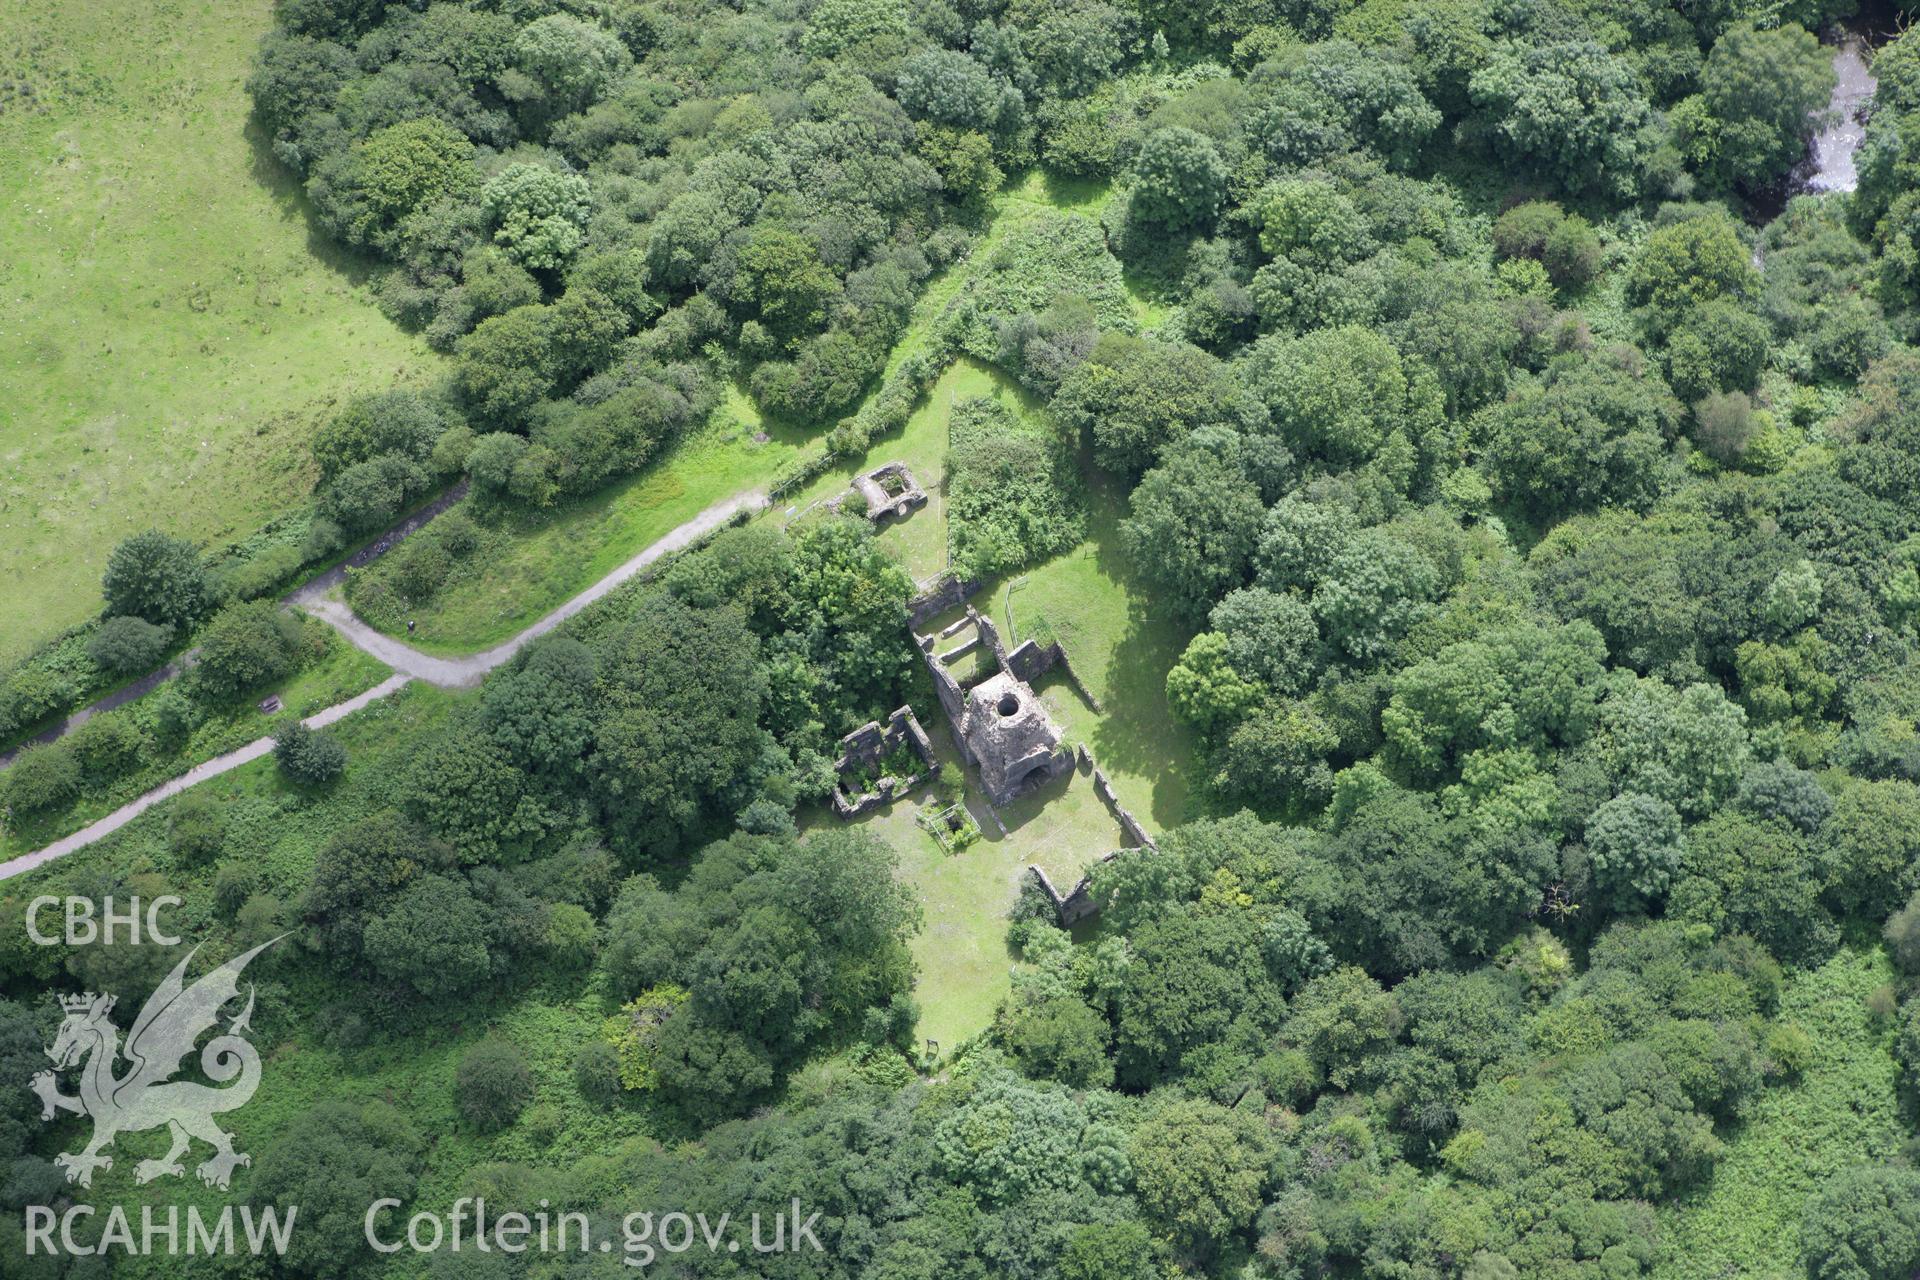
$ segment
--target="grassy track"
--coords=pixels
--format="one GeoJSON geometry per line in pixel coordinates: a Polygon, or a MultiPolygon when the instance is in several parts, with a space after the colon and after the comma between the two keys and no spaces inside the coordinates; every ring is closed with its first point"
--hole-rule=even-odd
{"type": "Polygon", "coordinates": [[[93,612],[105,554],[126,533],[153,524],[201,541],[243,534],[305,495],[312,481],[304,448],[316,415],[351,391],[377,388],[426,371],[437,358],[372,307],[361,269],[311,234],[296,189],[250,132],[245,77],[270,15],[270,0],[38,0],[0,6],[0,81],[30,83],[37,109],[15,96],[0,109],[0,386],[0,580],[7,581],[8,614],[0,624],[0,661],[93,612]]]}

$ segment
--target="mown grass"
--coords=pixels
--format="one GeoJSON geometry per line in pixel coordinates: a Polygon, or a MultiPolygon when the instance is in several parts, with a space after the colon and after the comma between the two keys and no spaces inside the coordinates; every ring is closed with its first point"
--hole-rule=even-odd
{"type": "MultiPolygon", "coordinates": [[[[915,822],[920,811],[947,803],[934,787],[926,787],[853,821],[885,839],[899,855],[899,877],[921,903],[924,925],[910,945],[919,970],[914,996],[922,1008],[918,1036],[939,1042],[943,1054],[986,1029],[1009,987],[1013,959],[1004,944],[1008,913],[1032,864],[1040,866],[1063,892],[1068,892],[1094,858],[1121,845],[1120,829],[1084,772],[1057,779],[998,812],[1008,831],[1000,833],[971,779],[965,798],[981,829],[981,839],[951,855],[915,822]]],[[[917,708],[950,779],[961,777],[961,761],[930,697],[928,706],[917,708]]],[[[838,823],[829,811],[808,815],[808,828],[838,823]]]]}
{"type": "Polygon", "coordinates": [[[372,307],[364,270],[311,233],[297,186],[277,168],[249,125],[245,75],[270,18],[270,0],[43,0],[0,6],[0,80],[32,85],[32,98],[13,97],[0,108],[0,380],[8,388],[0,418],[0,579],[7,583],[0,661],[13,658],[98,608],[98,580],[110,548],[128,533],[153,525],[202,542],[243,536],[307,494],[312,478],[305,447],[315,421],[344,395],[423,375],[439,359],[372,307]]]}
{"type": "Polygon", "coordinates": [[[1792,1084],[1762,1091],[1744,1122],[1723,1135],[1728,1147],[1707,1184],[1693,1195],[1659,1208],[1668,1259],[1654,1272],[1656,1280],[1714,1280],[1731,1275],[1764,1280],[1796,1280],[1804,1274],[1799,1255],[1800,1230],[1807,1201],[1826,1178],[1847,1167],[1887,1160],[1909,1136],[1899,1111],[1890,1027],[1870,1015],[1866,1003],[1874,991],[1894,979],[1884,951],[1844,951],[1819,969],[1793,974],[1783,991],[1780,1014],[1810,1034],[1815,1047],[1802,1078],[1792,1084]]]}
{"type": "Polygon", "coordinates": [[[1177,825],[1189,815],[1197,765],[1193,735],[1171,712],[1165,689],[1166,676],[1192,637],[1140,583],[1120,543],[1119,526],[1127,511],[1119,486],[1083,459],[1083,473],[1089,477],[1089,536],[1079,547],[1002,583],[990,584],[991,597],[975,601],[998,621],[1010,646],[1044,625],[1061,641],[1073,670],[1102,706],[1097,712],[1062,683],[1043,690],[1044,700],[1069,737],[1086,743],[1127,807],[1153,831],[1177,825]]]}
{"type": "MultiPolygon", "coordinates": [[[[949,366],[936,382],[899,435],[879,440],[862,456],[843,461],[779,504],[772,515],[793,527],[820,511],[826,501],[847,493],[854,477],[872,468],[895,461],[904,462],[927,493],[929,502],[903,519],[888,518],[877,535],[881,546],[889,550],[919,583],[926,583],[948,568],[945,468],[952,412],[959,401],[988,397],[1023,415],[1039,412],[1031,396],[997,369],[970,357],[962,357],[949,366]]],[[[850,510],[862,510],[857,496],[850,510]]]]}
{"type": "MultiPolygon", "coordinates": [[[[1134,815],[1156,828],[1172,825],[1184,815],[1194,764],[1191,737],[1167,710],[1164,679],[1190,636],[1167,618],[1156,619],[1117,543],[1124,499],[1082,459],[1090,484],[1090,538],[1082,546],[1033,570],[988,582],[972,603],[998,621],[1009,646],[1030,634],[1043,618],[1065,644],[1071,664],[1102,704],[1097,712],[1063,675],[1048,675],[1037,691],[1069,743],[1087,743],[1134,815]]],[[[1011,958],[1004,947],[1006,916],[1029,864],[1040,865],[1065,893],[1094,860],[1124,843],[1119,827],[1085,773],[1074,773],[1000,811],[1008,834],[997,832],[973,785],[966,794],[980,816],[983,840],[961,854],[947,855],[913,820],[928,798],[908,798],[860,820],[888,840],[900,856],[901,876],[921,901],[926,923],[913,948],[920,970],[921,1035],[949,1048],[985,1029],[1009,985],[1011,958]]],[[[885,528],[879,537],[922,582],[945,563],[946,512],[939,489],[952,405],[966,396],[991,395],[1023,413],[1037,410],[1013,382],[989,365],[963,357],[942,375],[901,436],[877,444],[867,457],[826,473],[774,516],[806,511],[841,491],[858,470],[889,460],[906,461],[930,493],[929,506],[885,528]]],[[[951,772],[960,766],[938,706],[929,695],[916,708],[951,772]]],[[[954,669],[963,678],[970,659],[954,669]]]]}

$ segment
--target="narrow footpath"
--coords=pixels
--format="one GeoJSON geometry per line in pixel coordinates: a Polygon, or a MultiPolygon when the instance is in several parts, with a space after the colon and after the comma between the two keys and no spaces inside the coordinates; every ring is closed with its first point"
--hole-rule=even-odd
{"type": "MultiPolygon", "coordinates": [[[[118,829],[150,807],[208,779],[223,774],[270,753],[275,745],[272,737],[263,737],[225,754],[197,764],[184,773],[161,784],[86,827],[37,850],[0,864],[0,880],[19,875],[92,843],[118,829]]],[[[393,675],[383,682],[345,702],[323,710],[303,721],[309,728],[323,728],[402,688],[411,681],[406,675],[393,675]]]]}
{"type": "MultiPolygon", "coordinates": [[[[548,633],[662,559],[692,545],[744,512],[756,512],[768,506],[765,494],[755,491],[731,497],[697,514],[510,639],[487,650],[466,657],[442,658],[425,654],[368,626],[341,602],[326,597],[345,577],[339,568],[323,574],[288,596],[285,601],[328,623],[356,647],[394,669],[395,674],[373,688],[304,720],[312,729],[327,726],[400,689],[415,679],[446,688],[471,688],[533,640],[548,633]]],[[[0,865],[0,880],[20,875],[103,838],[159,802],[270,753],[274,740],[264,737],[187,770],[77,832],[0,865]]],[[[139,682],[148,690],[167,675],[164,671],[139,682]]],[[[399,540],[390,536],[380,550],[399,540]]]]}

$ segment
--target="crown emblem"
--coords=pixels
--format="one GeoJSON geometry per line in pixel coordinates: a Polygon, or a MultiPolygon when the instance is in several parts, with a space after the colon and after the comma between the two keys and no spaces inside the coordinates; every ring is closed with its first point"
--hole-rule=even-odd
{"type": "MultiPolygon", "coordinates": [[[[64,1010],[69,1013],[85,1013],[90,1011],[101,998],[90,992],[86,992],[78,995],[61,996],[60,1002],[64,1010]]],[[[103,1008],[111,1007],[112,999],[108,997],[103,1008]]]]}

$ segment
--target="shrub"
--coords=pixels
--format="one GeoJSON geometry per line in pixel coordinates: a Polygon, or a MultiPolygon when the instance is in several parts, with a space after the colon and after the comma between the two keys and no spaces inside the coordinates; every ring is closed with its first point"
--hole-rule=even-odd
{"type": "Polygon", "coordinates": [[[133,615],[157,624],[188,625],[201,615],[209,601],[210,588],[205,568],[192,544],[152,529],[125,539],[111,552],[103,580],[103,591],[110,615],[133,615]]]}
{"type": "Polygon", "coordinates": [[[1889,918],[1884,927],[1884,937],[1895,965],[1907,974],[1920,975],[1920,892],[1916,892],[1903,907],[1889,918]]]}
{"type": "Polygon", "coordinates": [[[1542,249],[1541,259],[1554,283],[1563,288],[1576,288],[1597,275],[1601,266],[1602,250],[1599,240],[1592,227],[1584,218],[1570,214],[1550,231],[1542,249]]]}
{"type": "MultiPolygon", "coordinates": [[[[190,790],[173,805],[169,815],[167,836],[169,848],[182,863],[191,866],[210,862],[222,849],[225,833],[225,819],[220,803],[202,790],[190,790]]],[[[241,892],[236,898],[234,909],[247,895],[241,892]]],[[[249,872],[248,885],[253,883],[249,872]]]]}
{"type": "Polygon", "coordinates": [[[426,491],[432,479],[423,464],[398,452],[387,452],[346,468],[319,492],[318,503],[322,516],[347,530],[368,531],[386,527],[394,521],[409,502],[426,491]]]}
{"type": "Polygon", "coordinates": [[[348,752],[335,736],[329,733],[313,731],[296,720],[275,731],[275,760],[284,774],[297,783],[308,785],[321,785],[332,781],[343,773],[348,761],[348,752]]]}
{"type": "Polygon", "coordinates": [[[24,748],[4,774],[6,800],[9,807],[24,813],[43,812],[67,804],[78,794],[81,772],[78,762],[67,742],[24,748]]]}
{"type": "Polygon", "coordinates": [[[280,585],[290,579],[310,557],[306,550],[304,545],[278,544],[221,573],[222,592],[230,599],[252,599],[275,594],[280,585]]]}
{"type": "Polygon", "coordinates": [[[422,539],[412,544],[401,555],[394,574],[394,584],[409,601],[421,603],[431,599],[440,590],[452,568],[452,560],[445,549],[434,542],[422,539]]]}
{"type": "Polygon", "coordinates": [[[137,616],[120,615],[106,619],[95,631],[87,643],[88,656],[105,671],[124,674],[147,671],[157,664],[171,642],[174,632],[170,625],[151,623],[137,616]]]}
{"type": "Polygon", "coordinates": [[[162,746],[172,749],[182,745],[186,739],[204,720],[204,709],[184,693],[177,682],[170,682],[149,696],[145,701],[155,737],[162,746]]]}
{"type": "Polygon", "coordinates": [[[257,893],[248,897],[236,914],[234,920],[236,932],[241,941],[248,945],[257,945],[278,934],[282,929],[285,917],[285,908],[279,899],[267,894],[257,893]]]}
{"type": "Polygon", "coordinates": [[[1722,466],[1737,466],[1743,458],[1759,426],[1758,417],[1747,394],[1739,390],[1720,394],[1708,395],[1695,406],[1695,441],[1702,450],[1722,466]]]}
{"type": "Polygon", "coordinates": [[[281,613],[270,601],[251,601],[229,605],[217,614],[201,635],[199,663],[193,672],[196,683],[213,697],[229,697],[289,674],[295,667],[296,646],[304,623],[297,615],[281,613]]]}
{"type": "Polygon", "coordinates": [[[533,1079],[522,1054],[509,1042],[489,1038],[470,1049],[460,1062],[456,1072],[455,1097],[461,1116],[485,1133],[510,1126],[533,1097],[533,1079]]]}
{"type": "Polygon", "coordinates": [[[13,733],[71,705],[79,693],[73,681],[60,673],[42,666],[33,666],[14,672],[0,691],[0,729],[13,733]]]}
{"type": "Polygon", "coordinates": [[[1784,1022],[1775,1025],[1768,1030],[1765,1044],[1766,1056],[1778,1074],[1791,1078],[1799,1076],[1814,1060],[1817,1049],[1812,1037],[1796,1023],[1784,1022]]]}
{"type": "Polygon", "coordinates": [[[562,967],[572,969],[582,968],[591,962],[598,942],[597,927],[592,917],[586,910],[572,903],[558,903],[549,908],[543,946],[549,956],[562,967]]]}
{"type": "Polygon", "coordinates": [[[221,866],[214,880],[213,890],[216,907],[229,918],[239,911],[242,906],[257,891],[260,881],[258,870],[245,862],[233,861],[221,866]]]}
{"type": "Polygon", "coordinates": [[[1552,201],[1532,201],[1509,208],[1496,222],[1492,231],[1496,250],[1504,259],[1528,258],[1540,261],[1556,287],[1576,288],[1598,273],[1602,256],[1601,245],[1590,223],[1578,215],[1565,213],[1552,201]]]}
{"type": "Polygon", "coordinates": [[[474,484],[484,492],[503,493],[511,483],[514,469],[528,448],[526,438],[503,432],[495,432],[478,437],[468,455],[467,462],[474,484]]]}
{"type": "Polygon", "coordinates": [[[593,1040],[582,1046],[574,1058],[573,1070],[576,1087],[586,1100],[598,1106],[609,1107],[618,1102],[624,1089],[620,1080],[620,1062],[618,1050],[611,1044],[601,1040],[593,1040]]]}
{"type": "Polygon", "coordinates": [[[435,524],[433,532],[441,547],[454,559],[463,559],[479,547],[481,534],[478,527],[464,511],[454,511],[442,516],[435,524]]]}
{"type": "Polygon", "coordinates": [[[96,779],[112,778],[134,767],[147,745],[147,738],[132,710],[121,710],[93,716],[70,735],[67,742],[85,772],[96,779]]]}

